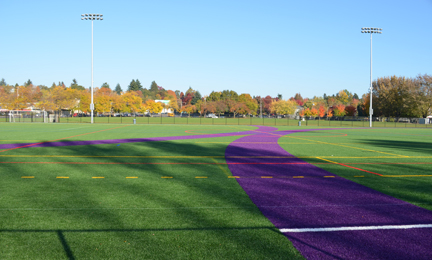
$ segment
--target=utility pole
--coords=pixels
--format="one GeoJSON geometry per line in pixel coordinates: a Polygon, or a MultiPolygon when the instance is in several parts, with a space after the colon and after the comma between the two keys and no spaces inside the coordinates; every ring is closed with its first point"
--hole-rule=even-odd
{"type": "Polygon", "coordinates": [[[263,117],[262,114],[262,99],[260,96],[260,117],[262,118],[263,117]]]}

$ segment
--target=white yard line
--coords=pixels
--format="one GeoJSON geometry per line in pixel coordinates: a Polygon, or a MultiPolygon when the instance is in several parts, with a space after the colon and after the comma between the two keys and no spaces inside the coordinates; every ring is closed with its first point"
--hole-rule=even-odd
{"type": "Polygon", "coordinates": [[[293,229],[288,228],[280,229],[280,232],[285,233],[291,233],[312,232],[324,232],[341,231],[345,231],[378,230],[400,229],[426,228],[432,228],[432,224],[417,224],[415,225],[394,225],[372,226],[365,226],[343,227],[339,227],[317,228],[291,228],[293,229]]]}

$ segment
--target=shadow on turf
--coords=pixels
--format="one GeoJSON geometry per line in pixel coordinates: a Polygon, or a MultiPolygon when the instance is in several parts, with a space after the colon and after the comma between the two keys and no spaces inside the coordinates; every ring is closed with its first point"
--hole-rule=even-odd
{"type": "MultiPolygon", "coordinates": [[[[14,229],[8,230],[3,228],[0,232],[55,232],[63,247],[65,253],[69,259],[74,259],[73,249],[69,246],[64,235],[65,232],[118,232],[190,230],[194,231],[217,230],[260,230],[269,229],[282,235],[274,226],[259,227],[229,227],[225,219],[215,219],[208,214],[194,208],[178,197],[168,197],[163,194],[155,194],[152,189],[144,182],[109,182],[85,186],[81,185],[88,180],[75,182],[73,178],[66,182],[57,182],[56,195],[65,196],[74,196],[73,202],[53,199],[49,203],[51,208],[86,207],[97,207],[101,201],[100,197],[92,196],[95,191],[108,193],[113,191],[127,194],[126,198],[146,198],[150,201],[167,208],[172,208],[172,212],[176,212],[179,223],[186,223],[186,225],[199,226],[195,228],[175,229],[129,229],[103,228],[69,230],[60,227],[65,223],[57,222],[52,223],[53,229],[37,230],[28,229],[18,230],[14,229]]],[[[116,144],[108,145],[80,146],[20,149],[17,153],[29,154],[29,149],[38,149],[37,154],[58,155],[68,154],[73,155],[96,155],[100,156],[125,155],[154,156],[156,151],[158,155],[185,156],[224,156],[227,144],[212,144],[212,146],[204,146],[195,144],[193,140],[182,142],[152,142],[124,144],[117,148],[116,144]]],[[[173,180],[192,192],[197,196],[211,198],[227,207],[233,207],[245,214],[245,222],[254,219],[264,219],[263,215],[251,201],[235,180],[229,179],[219,168],[219,173],[223,181],[211,180],[199,181],[192,176],[174,178],[173,180]],[[227,186],[227,181],[231,183],[227,186]]],[[[74,223],[83,223],[87,226],[123,227],[133,225],[152,225],[148,223],[139,222],[144,219],[134,213],[138,222],[129,223],[121,213],[107,209],[102,208],[95,213],[91,212],[68,211],[68,217],[74,219],[74,223]]],[[[233,244],[256,252],[257,248],[249,241],[260,241],[266,246],[257,253],[264,257],[269,255],[278,256],[287,256],[289,249],[271,244],[275,241],[268,237],[263,237],[258,233],[249,233],[250,237],[242,239],[231,238],[218,233],[217,236],[233,244]]],[[[142,170],[145,175],[151,175],[157,178],[167,175],[173,175],[173,168],[167,170],[166,165],[151,164],[139,165],[121,164],[125,172],[129,170],[142,170]]],[[[33,194],[28,197],[32,205],[46,207],[41,201],[46,201],[45,194],[43,190],[41,194],[33,194]]],[[[198,166],[201,172],[215,172],[216,165],[183,165],[194,172],[198,166]]],[[[92,161],[103,162],[124,162],[125,158],[114,157],[91,158],[92,161]]],[[[78,167],[86,167],[86,165],[62,165],[60,174],[67,174],[68,170],[78,167]]],[[[64,211],[54,212],[50,217],[54,219],[63,219],[64,211]]],[[[51,179],[38,188],[48,191],[53,183],[51,179]]],[[[96,171],[93,176],[100,176],[107,168],[91,168],[96,171]]],[[[55,161],[78,161],[78,158],[54,158],[55,161]]],[[[47,165],[46,171],[55,171],[57,165],[47,165]]],[[[19,165],[11,165],[11,170],[19,173],[19,165]]],[[[160,178],[160,186],[164,187],[164,180],[160,178]]],[[[153,222],[158,223],[158,219],[153,222]]],[[[138,161],[143,159],[134,159],[138,161]]]]}
{"type": "Polygon", "coordinates": [[[278,234],[282,235],[276,227],[272,226],[266,227],[238,227],[216,228],[181,228],[153,229],[94,229],[72,230],[53,230],[21,229],[23,230],[15,229],[17,230],[9,229],[0,229],[0,233],[4,232],[13,233],[56,233],[61,243],[63,248],[66,255],[69,260],[74,260],[75,257],[71,249],[64,236],[64,233],[86,233],[109,232],[161,232],[184,231],[202,231],[231,230],[267,230],[272,231],[278,234]]]}
{"type": "Polygon", "coordinates": [[[392,149],[393,149],[396,154],[398,150],[423,153],[432,154],[431,143],[429,142],[420,142],[406,141],[384,140],[377,140],[373,139],[375,140],[359,140],[358,143],[361,143],[374,146],[392,149]]]}

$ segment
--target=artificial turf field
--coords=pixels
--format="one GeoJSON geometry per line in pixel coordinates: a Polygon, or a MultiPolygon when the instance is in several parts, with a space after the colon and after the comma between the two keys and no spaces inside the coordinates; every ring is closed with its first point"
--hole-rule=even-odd
{"type": "MultiPolygon", "coordinates": [[[[263,165],[269,170],[289,162],[290,156],[273,161],[272,154],[261,156],[262,161],[231,162],[232,157],[245,156],[247,147],[230,157],[226,155],[230,144],[257,132],[255,126],[169,125],[8,124],[2,122],[0,129],[0,259],[91,259],[100,258],[123,259],[166,259],[170,258],[207,259],[287,259],[302,258],[302,255],[269,219],[245,191],[241,180],[252,180],[258,186],[284,178],[292,183],[302,183],[313,179],[301,170],[292,175],[270,170],[265,176],[253,175],[253,169],[263,165]],[[232,173],[234,165],[247,165],[250,170],[241,176],[232,173]],[[79,145],[66,145],[74,141],[90,141],[79,145]],[[157,137],[161,139],[135,140],[129,139],[157,137]],[[47,146],[62,142],[65,146],[47,146]],[[108,143],[100,140],[115,140],[108,143]]],[[[432,212],[432,133],[430,129],[391,128],[331,129],[313,127],[316,131],[283,134],[276,139],[266,140],[271,134],[263,134],[255,144],[258,148],[276,144],[304,162],[328,171],[336,177],[354,182],[428,210],[432,212]]],[[[307,127],[289,127],[277,126],[278,130],[307,130],[307,127]]],[[[325,179],[330,185],[334,177],[325,179]]],[[[321,223],[307,223],[313,226],[321,223]]]]}

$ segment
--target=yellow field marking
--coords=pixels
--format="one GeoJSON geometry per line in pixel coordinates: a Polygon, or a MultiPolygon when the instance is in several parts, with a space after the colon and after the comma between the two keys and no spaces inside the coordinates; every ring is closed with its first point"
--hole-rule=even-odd
{"type": "Polygon", "coordinates": [[[33,176],[23,176],[20,178],[36,178],[33,176]]]}
{"type": "Polygon", "coordinates": [[[353,176],[356,177],[365,177],[363,176],[353,176]]]}
{"type": "Polygon", "coordinates": [[[91,177],[94,179],[101,179],[106,177],[102,177],[96,176],[98,177],[91,177]]]}
{"type": "Polygon", "coordinates": [[[163,176],[160,178],[174,178],[171,176],[163,176]]]}
{"type": "Polygon", "coordinates": [[[335,176],[324,176],[324,178],[335,178],[335,176]]]}
{"type": "Polygon", "coordinates": [[[194,178],[209,178],[206,176],[197,176],[194,178]]]}
{"type": "MultiPolygon", "coordinates": [[[[219,164],[217,164],[219,168],[223,171],[226,176],[229,176],[229,173],[219,164]]],[[[217,160],[216,161],[213,157],[212,160],[216,163],[218,163],[217,160]]]]}
{"type": "Polygon", "coordinates": [[[55,178],[64,179],[68,179],[70,177],[58,176],[55,178]]]}
{"type": "Polygon", "coordinates": [[[293,178],[304,178],[304,176],[293,176],[293,178]]]}
{"type": "Polygon", "coordinates": [[[125,177],[128,179],[134,179],[139,177],[125,177]]]}
{"type": "Polygon", "coordinates": [[[382,177],[432,177],[432,175],[382,175],[382,177]]]}
{"type": "Polygon", "coordinates": [[[0,140],[0,142],[11,142],[9,141],[16,142],[14,141],[21,142],[41,142],[41,140],[0,140]]]}
{"type": "Polygon", "coordinates": [[[302,140],[311,141],[323,144],[333,145],[343,147],[354,149],[362,150],[367,151],[374,152],[391,155],[396,156],[405,157],[409,157],[407,156],[401,155],[389,153],[379,151],[368,149],[363,148],[355,147],[344,145],[342,145],[334,143],[322,142],[324,141],[311,140],[303,138],[289,136],[289,138],[298,139],[302,140]]]}
{"type": "Polygon", "coordinates": [[[339,163],[329,160],[321,158],[322,157],[315,157],[315,158],[325,161],[335,164],[339,164],[339,163]]]}
{"type": "Polygon", "coordinates": [[[228,176],[228,178],[241,178],[238,176],[228,176]]]}
{"type": "Polygon", "coordinates": [[[261,178],[274,178],[271,176],[261,176],[261,178]]]}

